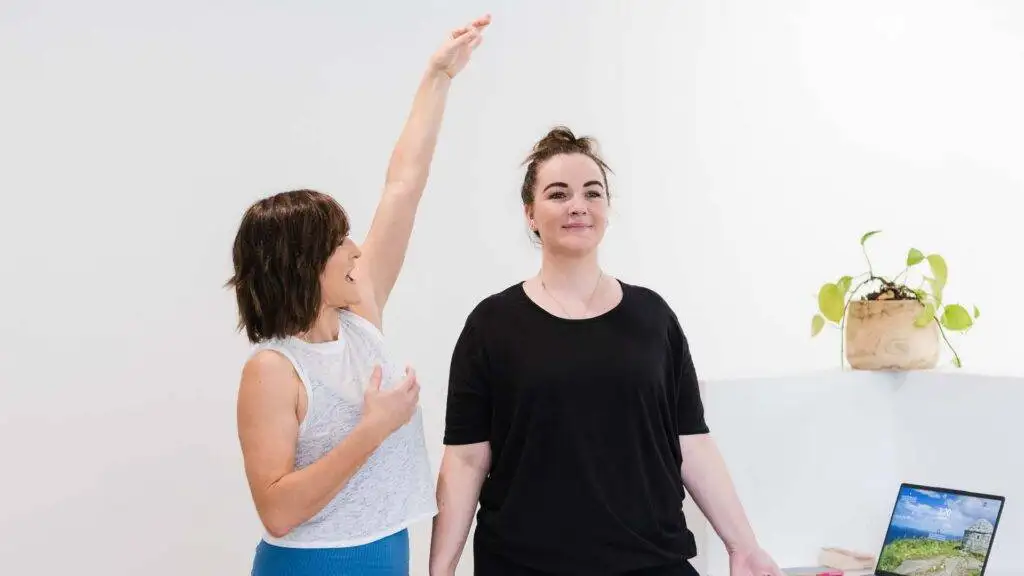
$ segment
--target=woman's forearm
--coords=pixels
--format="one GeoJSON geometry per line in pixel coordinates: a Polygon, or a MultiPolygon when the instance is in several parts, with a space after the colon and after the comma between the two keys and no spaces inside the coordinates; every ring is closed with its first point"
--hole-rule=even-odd
{"type": "Polygon", "coordinates": [[[429,568],[431,576],[452,576],[461,557],[477,507],[481,488],[490,463],[490,449],[489,445],[451,446],[445,449],[438,480],[437,493],[438,514],[434,520],[430,551],[429,568]]]}
{"type": "Polygon", "coordinates": [[[753,549],[758,546],[757,541],[733,484],[724,461],[711,435],[703,434],[679,437],[683,458],[681,470],[684,484],[693,499],[724,543],[729,553],[753,549]]]}
{"type": "Polygon", "coordinates": [[[344,487],[386,437],[386,431],[379,426],[364,423],[357,426],[353,432],[323,457],[307,467],[288,473],[264,489],[257,492],[258,508],[264,524],[272,536],[281,537],[322,510],[344,487]]]}
{"type": "Polygon", "coordinates": [[[442,119],[451,79],[442,71],[431,68],[422,77],[408,118],[391,156],[383,192],[362,249],[364,265],[369,268],[369,276],[377,305],[383,309],[398,278],[405,259],[422,193],[426,185],[442,119]]]}
{"type": "Polygon", "coordinates": [[[417,193],[425,187],[439,134],[452,79],[444,71],[429,67],[422,77],[413,101],[411,110],[391,156],[386,175],[386,184],[401,183],[404,191],[417,193]]]}
{"type": "Polygon", "coordinates": [[[489,25],[490,17],[476,19],[470,25],[454,31],[449,39],[429,58],[426,70],[420,79],[408,116],[390,157],[381,198],[362,247],[364,267],[368,269],[376,308],[376,316],[380,315],[399,276],[409,244],[419,203],[427,182],[439,135],[452,80],[467,63],[472,52],[482,39],[481,30],[489,25]]]}

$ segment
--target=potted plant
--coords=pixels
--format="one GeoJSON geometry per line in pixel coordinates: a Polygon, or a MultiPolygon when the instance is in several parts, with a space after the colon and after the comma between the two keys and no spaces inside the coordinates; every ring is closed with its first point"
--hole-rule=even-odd
{"type": "Polygon", "coordinates": [[[908,370],[933,368],[938,364],[940,336],[952,353],[954,366],[962,367],[961,359],[947,337],[947,331],[966,333],[980,314],[977,306],[973,306],[973,315],[960,303],[944,303],[943,296],[948,277],[947,263],[939,254],[926,254],[914,247],[908,251],[905,268],[894,277],[880,276],[872,266],[865,243],[881,230],[874,230],[862,235],[860,243],[867,265],[867,271],[856,276],[842,276],[837,281],[824,283],[818,291],[818,312],[812,317],[811,336],[817,336],[828,323],[841,330],[840,355],[856,370],[908,370]],[[911,286],[911,272],[920,272],[919,285],[911,286]]]}

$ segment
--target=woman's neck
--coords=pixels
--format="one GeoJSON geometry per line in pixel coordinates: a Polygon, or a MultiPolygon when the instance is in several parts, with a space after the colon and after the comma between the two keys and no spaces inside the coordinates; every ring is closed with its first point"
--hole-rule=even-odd
{"type": "Polygon", "coordinates": [[[596,284],[603,275],[595,252],[585,256],[568,256],[556,254],[544,253],[542,260],[542,265],[538,276],[544,287],[548,290],[571,295],[581,298],[585,298],[593,293],[596,284]]]}
{"type": "Polygon", "coordinates": [[[320,311],[315,322],[308,330],[297,335],[298,338],[307,342],[314,343],[329,342],[337,340],[340,332],[340,323],[337,310],[335,308],[323,306],[320,311]]]}

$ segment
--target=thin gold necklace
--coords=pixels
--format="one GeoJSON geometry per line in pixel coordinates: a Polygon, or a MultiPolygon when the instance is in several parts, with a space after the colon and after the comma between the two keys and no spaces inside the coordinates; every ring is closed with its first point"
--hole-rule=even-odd
{"type": "MultiPolygon", "coordinates": [[[[542,275],[541,274],[540,280],[543,290],[562,310],[565,315],[571,319],[580,319],[570,314],[564,306],[547,288],[542,275]]],[[[584,310],[589,310],[591,302],[596,294],[598,288],[603,277],[603,271],[600,271],[598,278],[590,295],[587,299],[584,305],[584,310]]]]}

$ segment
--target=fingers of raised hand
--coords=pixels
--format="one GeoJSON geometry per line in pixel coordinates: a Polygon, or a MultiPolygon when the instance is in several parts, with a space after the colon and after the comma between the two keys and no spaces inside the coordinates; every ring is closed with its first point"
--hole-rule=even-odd
{"type": "Polygon", "coordinates": [[[468,25],[457,28],[452,31],[450,35],[451,39],[456,39],[467,36],[479,36],[483,29],[485,29],[491,22],[491,18],[489,14],[476,19],[468,25]]]}
{"type": "Polygon", "coordinates": [[[481,31],[487,27],[491,22],[491,14],[485,14],[477,18],[469,25],[479,31],[481,31]]]}

